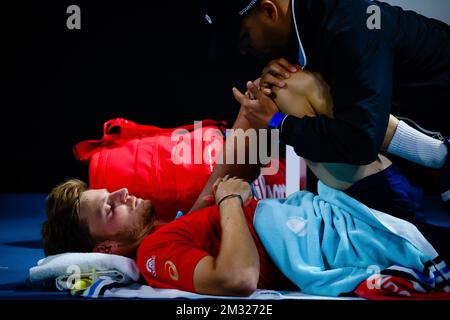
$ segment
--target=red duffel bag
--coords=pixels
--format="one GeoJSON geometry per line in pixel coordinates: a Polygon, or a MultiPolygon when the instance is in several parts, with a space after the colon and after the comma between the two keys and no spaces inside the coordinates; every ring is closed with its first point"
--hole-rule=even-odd
{"type": "MultiPolygon", "coordinates": [[[[77,159],[89,163],[89,186],[93,189],[100,189],[105,188],[112,191],[122,188],[128,188],[129,193],[138,197],[152,200],[155,211],[159,218],[169,221],[175,217],[178,211],[188,212],[205,185],[213,169],[219,151],[218,144],[223,145],[223,135],[219,132],[224,132],[226,128],[226,123],[222,121],[203,120],[200,129],[191,125],[168,129],[147,125],[140,125],[128,120],[120,118],[108,121],[104,125],[104,134],[102,140],[91,140],[78,143],[74,148],[74,152],[77,159]],[[205,156],[199,165],[193,159],[192,163],[173,163],[173,153],[179,141],[174,141],[173,134],[176,129],[179,133],[177,138],[192,142],[192,154],[195,148],[200,149],[203,156],[203,151],[214,150],[210,157],[205,156]],[[211,140],[211,131],[218,132],[222,141],[211,140]]],[[[180,154],[184,157],[192,157],[188,148],[186,154],[180,154]]]]}

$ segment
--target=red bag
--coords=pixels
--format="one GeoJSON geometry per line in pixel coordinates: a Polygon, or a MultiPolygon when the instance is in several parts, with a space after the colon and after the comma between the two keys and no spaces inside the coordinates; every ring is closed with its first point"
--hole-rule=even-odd
{"type": "MultiPolygon", "coordinates": [[[[74,152],[77,159],[89,163],[89,184],[91,189],[100,189],[104,188],[111,191],[126,187],[131,194],[146,199],[151,199],[159,219],[170,221],[174,218],[179,210],[185,213],[189,211],[208,180],[223,144],[223,135],[219,134],[221,140],[209,141],[211,129],[222,132],[226,130],[226,123],[222,121],[203,120],[201,129],[194,130],[194,125],[183,126],[178,128],[165,129],[148,125],[140,125],[125,119],[119,118],[108,121],[104,124],[104,134],[102,140],[90,140],[78,143],[74,148],[74,152]],[[202,140],[198,145],[201,152],[205,152],[210,155],[200,164],[175,164],[172,160],[172,153],[178,142],[171,139],[173,132],[180,129],[186,130],[185,134],[194,144],[202,140]]],[[[285,197],[286,187],[286,167],[284,159],[272,159],[279,162],[279,169],[277,174],[269,176],[261,175],[252,185],[256,199],[285,197]]],[[[188,151],[184,156],[191,157],[192,153],[188,151]]]]}
{"type": "MultiPolygon", "coordinates": [[[[125,119],[118,118],[104,123],[104,134],[102,140],[91,140],[78,143],[73,149],[77,160],[89,162],[89,184],[92,189],[106,188],[109,192],[122,188],[127,188],[130,194],[146,199],[151,199],[159,219],[170,221],[175,217],[178,211],[188,212],[205,185],[212,171],[219,152],[218,144],[223,145],[223,135],[221,141],[214,140],[208,141],[211,136],[211,130],[223,132],[226,128],[226,123],[222,121],[204,120],[200,128],[195,129],[193,125],[167,129],[146,125],[140,125],[125,119]],[[179,137],[185,141],[192,141],[192,151],[197,146],[202,151],[213,149],[208,161],[204,161],[200,164],[175,164],[171,159],[178,142],[172,139],[174,130],[185,130],[184,136],[181,131],[179,137]]],[[[180,154],[184,157],[190,157],[191,154],[180,154]]]]}

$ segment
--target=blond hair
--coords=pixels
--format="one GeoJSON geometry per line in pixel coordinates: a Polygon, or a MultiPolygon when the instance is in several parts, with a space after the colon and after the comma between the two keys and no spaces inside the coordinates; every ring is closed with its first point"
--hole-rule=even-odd
{"type": "Polygon", "coordinates": [[[42,235],[44,246],[44,251],[47,256],[68,252],[92,252],[94,246],[94,242],[90,235],[86,222],[79,219],[80,201],[80,197],[83,192],[88,190],[86,183],[80,180],[74,179],[65,182],[55,187],[48,196],[46,209],[47,215],[47,220],[42,227],[42,235]]]}

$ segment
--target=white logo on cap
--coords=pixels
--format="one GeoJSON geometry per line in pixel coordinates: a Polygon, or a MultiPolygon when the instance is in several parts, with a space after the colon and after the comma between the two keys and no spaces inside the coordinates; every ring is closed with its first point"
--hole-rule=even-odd
{"type": "Polygon", "coordinates": [[[245,8],[240,11],[239,10],[239,15],[242,16],[247,13],[250,9],[252,9],[255,4],[256,4],[258,0],[252,0],[245,8]]]}
{"type": "Polygon", "coordinates": [[[205,15],[205,19],[206,19],[208,23],[212,25],[213,22],[210,16],[209,15],[205,15]]]}

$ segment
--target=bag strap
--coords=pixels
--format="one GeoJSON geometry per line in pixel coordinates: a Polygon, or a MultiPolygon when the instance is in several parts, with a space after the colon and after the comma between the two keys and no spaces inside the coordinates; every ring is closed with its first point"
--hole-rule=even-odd
{"type": "MultiPolygon", "coordinates": [[[[141,137],[173,132],[174,130],[183,129],[190,132],[194,130],[195,126],[194,124],[182,126],[174,128],[161,128],[156,126],[136,124],[135,122],[122,118],[117,118],[105,122],[103,126],[103,137],[99,140],[89,140],[80,142],[74,146],[73,151],[77,160],[82,161],[88,161],[97,150],[100,147],[109,145],[119,140],[126,140],[141,137]]],[[[225,131],[227,124],[225,121],[218,121],[207,119],[202,121],[202,127],[218,127],[221,131],[225,131]]]]}

